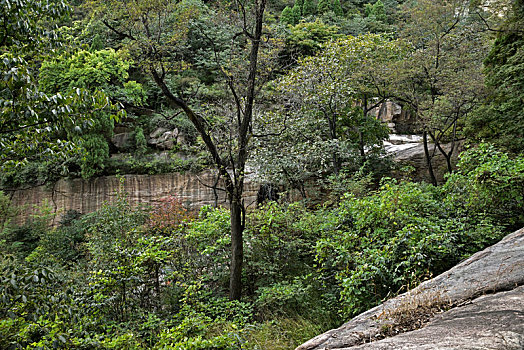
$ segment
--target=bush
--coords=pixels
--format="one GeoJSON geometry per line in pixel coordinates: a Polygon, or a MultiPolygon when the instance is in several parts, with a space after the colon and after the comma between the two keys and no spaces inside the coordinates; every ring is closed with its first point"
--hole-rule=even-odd
{"type": "Polygon", "coordinates": [[[136,127],[134,133],[135,153],[140,156],[145,154],[147,151],[147,141],[145,137],[143,129],[140,127],[136,127]]]}
{"type": "Polygon", "coordinates": [[[37,248],[28,257],[30,261],[36,261],[48,265],[52,265],[57,264],[63,266],[72,266],[85,259],[86,255],[85,242],[85,231],[83,223],[80,219],[81,214],[74,210],[70,210],[60,219],[59,227],[55,229],[47,228],[41,233],[37,248]]]}
{"type": "Polygon", "coordinates": [[[248,212],[244,237],[243,300],[230,302],[227,297],[231,243],[229,210],[203,207],[197,218],[193,218],[176,197],[168,197],[152,208],[133,208],[122,193],[114,203],[106,204],[97,212],[80,217],[79,213],[68,212],[57,229],[49,229],[45,224],[45,214],[38,217],[41,226],[34,224],[8,228],[3,250],[17,248],[19,260],[4,256],[0,261],[0,348],[20,347],[24,348],[193,349],[288,349],[327,329],[337,326],[342,319],[352,316],[449,268],[462,259],[500,239],[507,230],[524,223],[522,218],[523,158],[513,158],[487,145],[481,145],[462,154],[458,169],[443,187],[384,179],[377,190],[369,191],[370,176],[340,177],[331,182],[335,196],[323,207],[307,208],[303,203],[283,204],[272,202],[248,212]]]}
{"type": "Polygon", "coordinates": [[[9,225],[3,230],[1,239],[3,240],[2,244],[4,245],[3,249],[9,254],[13,254],[18,258],[23,259],[32,253],[37,247],[41,237],[44,236],[48,228],[48,223],[46,218],[40,217],[34,217],[27,220],[25,224],[19,226],[15,225],[9,225]]]}
{"type": "Polygon", "coordinates": [[[332,280],[339,285],[344,315],[351,316],[367,309],[379,303],[385,298],[399,293],[415,286],[422,281],[446,270],[468,255],[493,243],[503,235],[500,225],[495,225],[492,217],[460,213],[446,197],[448,193],[444,190],[426,184],[404,183],[386,181],[377,192],[360,199],[348,194],[331,215],[336,215],[333,225],[317,243],[317,259],[321,273],[326,280],[332,280]]]}
{"type": "Polygon", "coordinates": [[[155,204],[151,209],[147,223],[147,229],[154,233],[167,234],[174,231],[182,225],[188,223],[192,218],[191,213],[185,208],[180,200],[175,196],[167,196],[169,197],[160,198],[159,203],[155,204]]]}
{"type": "Polygon", "coordinates": [[[313,285],[304,279],[298,278],[291,282],[278,282],[266,287],[261,287],[256,290],[257,296],[255,303],[261,318],[265,320],[269,320],[281,315],[292,317],[303,314],[308,310],[306,314],[316,310],[311,310],[311,297],[313,293],[313,285]]]}
{"type": "Polygon", "coordinates": [[[456,172],[449,176],[444,188],[447,195],[447,201],[452,204],[464,215],[482,215],[490,218],[510,230],[514,230],[524,226],[524,178],[524,156],[522,155],[512,158],[506,153],[497,150],[494,146],[487,144],[481,144],[477,147],[469,149],[461,154],[456,172]]]}
{"type": "Polygon", "coordinates": [[[295,277],[305,275],[313,271],[312,266],[314,255],[315,230],[304,226],[301,220],[307,217],[307,209],[299,203],[288,205],[279,205],[274,202],[270,202],[266,205],[249,213],[248,222],[245,234],[245,267],[244,272],[246,281],[247,295],[253,295],[255,290],[263,286],[270,286],[280,281],[292,281],[295,277]]]}
{"type": "Polygon", "coordinates": [[[229,211],[225,209],[214,209],[210,207],[203,207],[200,212],[199,219],[190,223],[183,235],[179,239],[179,245],[181,249],[179,263],[174,269],[179,274],[179,280],[184,281],[190,280],[203,282],[209,288],[219,295],[226,295],[229,284],[229,267],[231,242],[230,231],[230,218],[229,211]]]}
{"type": "Polygon", "coordinates": [[[4,263],[0,273],[0,347],[4,349],[29,347],[34,348],[40,346],[54,347],[63,346],[66,341],[66,333],[72,320],[77,314],[76,309],[73,305],[70,292],[62,276],[47,267],[38,266],[22,266],[12,260],[4,263]]]}

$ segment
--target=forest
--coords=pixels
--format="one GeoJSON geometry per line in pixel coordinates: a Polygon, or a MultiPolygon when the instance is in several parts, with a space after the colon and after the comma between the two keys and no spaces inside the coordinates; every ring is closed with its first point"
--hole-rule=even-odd
{"type": "Polygon", "coordinates": [[[0,0],[0,339],[0,349],[290,349],[447,270],[524,225],[524,0],[239,0],[0,0]],[[228,205],[190,208],[175,193],[149,205],[132,206],[122,184],[114,201],[104,203],[99,210],[85,214],[72,209],[57,216],[44,204],[22,223],[17,219],[21,209],[10,202],[13,191],[38,186],[51,186],[62,178],[91,180],[104,176],[196,173],[212,168],[228,205]],[[409,122],[397,126],[403,134],[420,135],[423,151],[425,181],[416,181],[412,164],[395,162],[383,147],[393,130],[379,115],[388,103],[399,106],[409,122]],[[256,207],[245,205],[246,176],[254,176],[266,191],[256,207]]]}

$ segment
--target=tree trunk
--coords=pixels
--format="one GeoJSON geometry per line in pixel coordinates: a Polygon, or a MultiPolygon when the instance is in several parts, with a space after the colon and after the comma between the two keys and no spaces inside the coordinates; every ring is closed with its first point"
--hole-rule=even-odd
{"type": "MultiPolygon", "coordinates": [[[[337,117],[338,116],[334,115],[329,116],[325,113],[326,116],[328,121],[330,136],[331,140],[334,141],[338,140],[337,133],[337,117]]],[[[335,175],[338,175],[340,171],[341,167],[341,163],[340,159],[338,155],[339,151],[338,147],[334,149],[333,150],[332,157],[333,167],[333,171],[335,175]]]]}
{"type": "Polygon", "coordinates": [[[451,143],[451,147],[449,153],[445,151],[441,144],[439,140],[433,133],[429,132],[429,134],[435,144],[440,152],[444,157],[446,161],[447,169],[450,174],[453,172],[451,160],[451,158],[453,154],[455,146],[455,137],[454,135],[453,140],[451,143]]]}
{"type": "MultiPolygon", "coordinates": [[[[236,162],[236,171],[233,169],[234,185],[233,191],[229,191],[231,222],[231,245],[230,286],[230,300],[240,300],[241,296],[242,288],[243,241],[243,235],[245,216],[245,210],[242,200],[242,196],[244,188],[245,165],[248,157],[248,145],[250,138],[249,132],[251,128],[256,91],[258,55],[262,36],[263,26],[263,18],[267,0],[262,0],[259,2],[255,0],[255,23],[254,32],[251,38],[252,45],[249,57],[249,70],[243,118],[239,119],[238,132],[238,145],[239,147],[236,162]]],[[[242,115],[241,109],[239,114],[242,115]]]]}
{"type": "Polygon", "coordinates": [[[161,301],[160,282],[160,265],[158,264],[156,264],[154,268],[155,280],[155,286],[156,298],[158,302],[157,306],[161,305],[161,301]]]}
{"type": "Polygon", "coordinates": [[[449,174],[451,174],[453,172],[451,160],[452,153],[450,152],[449,154],[447,153],[444,154],[445,160],[446,158],[447,169],[449,174]]]}
{"type": "MultiPolygon", "coordinates": [[[[240,300],[242,288],[241,279],[243,256],[243,237],[245,209],[242,200],[245,166],[248,155],[248,146],[253,116],[254,103],[256,95],[257,73],[258,54],[262,38],[264,12],[267,0],[255,1],[255,22],[254,33],[250,34],[245,20],[243,31],[252,44],[249,57],[247,85],[244,108],[240,107],[240,100],[236,100],[237,114],[237,138],[238,152],[235,159],[230,157],[234,167],[231,175],[227,169],[228,164],[222,158],[215,142],[211,136],[211,132],[205,119],[190,107],[186,100],[173,94],[164,80],[165,74],[163,67],[160,71],[152,63],[149,68],[154,80],[170,104],[176,108],[181,108],[200,134],[217,167],[220,177],[224,179],[225,189],[229,197],[231,220],[231,245],[230,288],[230,299],[235,300],[240,300]]],[[[237,97],[234,84],[228,84],[233,95],[237,97]]],[[[242,11],[246,11],[242,4],[242,11]]]]}
{"type": "MultiPolygon", "coordinates": [[[[364,165],[365,161],[366,161],[364,143],[363,133],[361,129],[359,128],[358,132],[359,136],[359,150],[361,158],[361,165],[364,165]]],[[[364,94],[364,96],[362,102],[362,109],[363,117],[365,118],[369,112],[368,105],[367,95],[364,94]]]]}
{"type": "Polygon", "coordinates": [[[366,159],[365,154],[364,140],[363,136],[363,133],[360,129],[359,131],[359,148],[361,159],[363,165],[366,159]]]}
{"type": "Polygon", "coordinates": [[[237,197],[231,201],[230,213],[231,233],[231,254],[230,277],[230,285],[229,296],[231,300],[238,300],[241,298],[242,286],[242,276],[243,254],[243,239],[244,221],[243,217],[244,209],[242,204],[237,197]]]}
{"type": "Polygon", "coordinates": [[[428,166],[428,170],[430,178],[432,184],[436,186],[437,185],[437,181],[433,170],[430,153],[429,154],[428,143],[427,132],[426,129],[423,133],[423,140],[424,150],[426,161],[428,166]]]}

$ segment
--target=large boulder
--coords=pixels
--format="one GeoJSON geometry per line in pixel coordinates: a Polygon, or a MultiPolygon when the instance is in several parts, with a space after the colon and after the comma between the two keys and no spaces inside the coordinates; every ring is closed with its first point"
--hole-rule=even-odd
{"type": "Polygon", "coordinates": [[[157,148],[164,150],[168,149],[169,150],[174,148],[176,144],[181,144],[185,142],[185,138],[182,132],[177,128],[170,130],[163,128],[159,127],[152,132],[149,136],[148,144],[157,148]]]}
{"type": "Polygon", "coordinates": [[[448,271],[422,284],[410,292],[403,294],[359,315],[340,327],[329,331],[310,340],[297,348],[297,350],[360,349],[524,349],[524,228],[508,236],[500,242],[474,255],[448,271]]]}
{"type": "MultiPolygon", "coordinates": [[[[384,147],[387,154],[396,162],[404,165],[408,165],[412,167],[414,171],[409,175],[413,180],[430,182],[431,180],[429,175],[427,162],[424,150],[422,136],[416,135],[406,135],[390,134],[388,140],[384,141],[384,147]]],[[[445,174],[448,173],[446,159],[436,147],[433,143],[428,143],[429,153],[432,154],[432,164],[436,178],[439,183],[443,183],[445,174]]],[[[454,147],[454,151],[451,158],[452,166],[455,166],[458,160],[458,155],[463,149],[463,142],[457,142],[454,147]]],[[[451,151],[452,143],[447,143],[440,146],[447,152],[451,151]]]]}
{"type": "Polygon", "coordinates": [[[382,350],[391,349],[418,350],[430,349],[435,350],[460,349],[494,349],[519,350],[524,349],[524,285],[510,291],[482,296],[461,307],[457,307],[436,316],[423,328],[378,341],[352,347],[350,349],[382,350]]]}
{"type": "Polygon", "coordinates": [[[118,151],[122,151],[126,149],[130,145],[133,140],[133,133],[131,132],[126,132],[122,133],[114,134],[111,140],[113,144],[116,148],[118,151]]]}

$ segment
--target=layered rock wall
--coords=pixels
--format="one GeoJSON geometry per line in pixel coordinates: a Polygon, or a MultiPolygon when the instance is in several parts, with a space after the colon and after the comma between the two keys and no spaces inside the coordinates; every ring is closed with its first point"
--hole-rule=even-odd
{"type": "MultiPolygon", "coordinates": [[[[226,194],[223,190],[214,191],[211,187],[215,182],[215,174],[211,171],[205,171],[198,174],[186,173],[178,173],[155,175],[133,175],[100,177],[91,180],[75,179],[61,179],[53,187],[40,186],[23,190],[17,190],[10,193],[12,206],[20,209],[20,213],[16,219],[16,223],[22,223],[32,214],[38,211],[37,207],[47,204],[55,214],[54,225],[59,220],[60,216],[68,210],[72,209],[82,213],[93,212],[101,208],[104,203],[114,201],[119,191],[127,193],[131,205],[148,204],[155,204],[161,199],[171,195],[177,196],[185,206],[191,209],[196,209],[206,205],[214,205],[227,206],[226,194]]],[[[244,195],[246,206],[255,205],[259,185],[248,178],[245,185],[244,195]]]]}
{"type": "MultiPolygon", "coordinates": [[[[114,201],[119,190],[128,194],[129,201],[134,205],[143,204],[153,205],[166,196],[173,195],[178,196],[186,207],[196,209],[206,205],[214,205],[227,206],[226,194],[223,190],[214,191],[211,187],[216,181],[216,172],[208,170],[198,174],[190,173],[176,173],[156,175],[138,175],[110,176],[95,178],[90,180],[76,179],[64,179],[60,180],[52,186],[39,186],[27,189],[8,192],[11,197],[12,206],[19,209],[20,213],[14,222],[21,224],[36,211],[35,207],[48,204],[56,215],[54,225],[66,211],[72,209],[84,214],[98,210],[104,203],[114,201]]],[[[385,142],[386,152],[392,156],[394,160],[405,165],[411,165],[414,171],[410,176],[417,181],[429,181],[427,166],[420,137],[410,136],[391,135],[389,141],[385,142]]],[[[252,174],[246,177],[244,196],[246,206],[256,206],[257,193],[260,187],[252,174]]],[[[442,184],[446,168],[446,163],[444,158],[437,150],[432,162],[438,181],[442,184]]],[[[457,155],[461,149],[460,144],[453,157],[453,164],[455,164],[457,155]]],[[[299,199],[299,195],[291,191],[290,198],[299,199]]],[[[443,145],[444,149],[449,150],[450,145],[443,145]]],[[[218,188],[223,188],[223,184],[219,183],[218,188]]]]}

